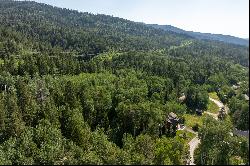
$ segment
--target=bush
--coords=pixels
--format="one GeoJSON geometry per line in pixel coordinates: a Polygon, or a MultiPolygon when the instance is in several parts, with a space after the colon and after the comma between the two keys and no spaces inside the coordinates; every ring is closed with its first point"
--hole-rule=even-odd
{"type": "Polygon", "coordinates": [[[199,128],[199,126],[196,122],[196,124],[192,126],[192,129],[197,132],[198,132],[199,128]]]}

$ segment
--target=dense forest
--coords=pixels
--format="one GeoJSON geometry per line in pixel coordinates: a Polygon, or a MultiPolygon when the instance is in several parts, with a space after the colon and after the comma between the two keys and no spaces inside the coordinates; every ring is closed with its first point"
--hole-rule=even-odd
{"type": "Polygon", "coordinates": [[[249,95],[249,47],[228,44],[221,42],[197,40],[188,36],[165,31],[127,20],[115,17],[103,15],[97,15],[59,8],[34,2],[0,1],[0,164],[131,164],[183,165],[189,163],[190,157],[188,141],[190,134],[170,126],[166,131],[162,129],[170,113],[175,113],[183,124],[187,124],[188,116],[194,117],[197,109],[205,111],[209,110],[209,93],[215,93],[222,102],[229,107],[229,114],[217,120],[208,115],[200,117],[203,123],[190,126],[198,132],[198,136],[201,142],[195,153],[195,162],[202,165],[221,164],[249,164],[249,139],[229,133],[235,129],[244,130],[249,130],[249,104],[245,97],[249,95]],[[183,95],[187,97],[182,101],[178,100],[183,95]]]}

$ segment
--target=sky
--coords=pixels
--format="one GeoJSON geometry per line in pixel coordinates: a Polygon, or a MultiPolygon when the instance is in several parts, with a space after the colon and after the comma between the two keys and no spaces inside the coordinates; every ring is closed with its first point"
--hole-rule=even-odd
{"type": "Polygon", "coordinates": [[[171,25],[186,30],[191,31],[229,35],[245,38],[249,38],[249,0],[35,0],[36,2],[40,2],[59,7],[73,9],[84,12],[88,12],[96,14],[105,14],[123,18],[138,22],[142,22],[150,24],[171,25]]]}

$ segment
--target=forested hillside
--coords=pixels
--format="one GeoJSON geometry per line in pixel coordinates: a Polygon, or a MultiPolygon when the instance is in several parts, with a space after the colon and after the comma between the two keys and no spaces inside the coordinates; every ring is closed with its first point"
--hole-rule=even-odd
{"type": "Polygon", "coordinates": [[[160,30],[145,26],[141,23],[137,23],[123,19],[104,15],[96,15],[88,13],[80,13],[76,11],[58,8],[43,4],[39,4],[34,2],[19,2],[1,1],[0,11],[1,17],[0,19],[1,27],[22,33],[23,37],[35,40],[32,48],[40,51],[57,46],[66,51],[76,51],[79,53],[93,53],[95,54],[112,49],[126,51],[133,49],[138,50],[145,50],[161,48],[173,45],[178,45],[180,41],[186,39],[186,36],[160,30]]]}
{"type": "Polygon", "coordinates": [[[186,31],[179,28],[173,27],[175,26],[167,25],[162,25],[152,24],[148,24],[148,25],[156,28],[166,30],[164,31],[175,32],[181,34],[185,34],[195,38],[198,39],[206,40],[219,41],[227,43],[236,44],[238,45],[249,46],[249,40],[247,39],[240,38],[228,35],[217,34],[205,33],[196,32],[190,31],[186,31]]]}
{"type": "Polygon", "coordinates": [[[0,1],[0,164],[127,164],[184,165],[190,163],[189,142],[197,135],[201,141],[199,148],[195,153],[195,163],[200,164],[249,164],[249,140],[244,137],[230,134],[236,128],[242,130],[249,130],[249,105],[244,96],[249,94],[249,48],[220,42],[200,41],[190,37],[148,27],[143,24],[109,16],[84,13],[33,2],[0,1]],[[209,99],[211,92],[230,108],[229,113],[216,121],[206,113],[201,116],[196,115],[197,109],[209,112],[211,108],[211,103],[209,99]],[[181,120],[178,122],[190,130],[177,130],[176,125],[167,126],[169,115],[174,113],[181,120]],[[187,96],[182,102],[179,98],[183,95],[187,96]],[[241,85],[236,89],[232,89],[236,85],[241,85]],[[197,133],[188,132],[192,129],[197,133]]]}
{"type": "MultiPolygon", "coordinates": [[[[0,25],[1,40],[5,40],[0,46],[5,44],[16,48],[16,51],[20,51],[24,48],[30,50],[32,52],[49,51],[53,48],[57,47],[61,48],[64,52],[74,52],[79,55],[83,54],[89,56],[97,55],[99,53],[111,50],[127,51],[134,50],[148,50],[165,49],[171,46],[178,46],[185,41],[193,39],[187,35],[183,35],[146,26],[141,23],[137,23],[119,18],[103,15],[96,15],[88,13],[82,13],[72,10],[63,9],[33,2],[1,1],[0,9],[0,25]]],[[[202,49],[213,52],[220,56],[222,55],[229,58],[241,63],[241,64],[246,65],[249,58],[247,55],[248,47],[243,47],[208,41],[195,43],[191,46],[200,49],[196,50],[191,49],[192,52],[198,52],[202,49]]]]}

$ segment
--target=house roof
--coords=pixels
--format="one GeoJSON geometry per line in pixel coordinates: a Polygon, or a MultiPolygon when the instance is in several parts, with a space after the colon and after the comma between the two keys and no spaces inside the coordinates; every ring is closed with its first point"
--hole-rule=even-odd
{"type": "Polygon", "coordinates": [[[172,113],[169,113],[167,120],[167,122],[172,123],[178,123],[179,119],[175,113],[171,112],[172,113]]]}
{"type": "Polygon", "coordinates": [[[171,112],[169,115],[170,118],[177,118],[177,115],[175,113],[171,112]]]}

